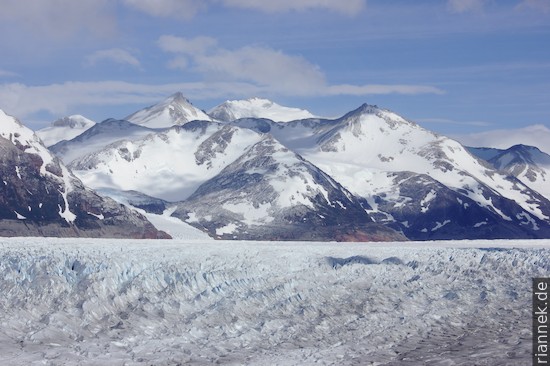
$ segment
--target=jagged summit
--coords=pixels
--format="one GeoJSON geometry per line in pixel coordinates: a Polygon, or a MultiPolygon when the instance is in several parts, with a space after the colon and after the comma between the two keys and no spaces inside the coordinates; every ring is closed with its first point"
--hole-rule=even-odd
{"type": "Polygon", "coordinates": [[[211,120],[211,117],[201,110],[195,107],[181,92],[178,92],[156,104],[136,112],[124,118],[124,119],[136,124],[151,128],[167,128],[176,125],[181,125],[194,120],[211,120]]]}
{"type": "Polygon", "coordinates": [[[187,103],[191,104],[189,100],[180,92],[176,92],[167,98],[167,100],[171,100],[170,99],[174,102],[183,103],[187,103]]]}
{"type": "Polygon", "coordinates": [[[356,120],[359,118],[370,116],[374,116],[378,117],[382,119],[387,123],[391,125],[399,124],[403,124],[415,126],[419,126],[416,123],[411,121],[404,118],[398,114],[388,109],[381,108],[378,106],[365,103],[356,109],[349,112],[336,120],[340,122],[345,121],[356,120]]]}
{"type": "Polygon", "coordinates": [[[302,109],[283,106],[267,99],[256,97],[243,100],[228,100],[212,109],[208,114],[213,118],[222,121],[228,122],[243,118],[264,118],[279,122],[288,122],[294,120],[313,118],[313,114],[306,110],[302,109]]]}

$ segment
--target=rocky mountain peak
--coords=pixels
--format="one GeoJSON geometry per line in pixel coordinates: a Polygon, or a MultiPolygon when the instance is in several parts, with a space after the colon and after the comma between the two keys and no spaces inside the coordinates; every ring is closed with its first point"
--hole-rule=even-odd
{"type": "Polygon", "coordinates": [[[195,107],[181,92],[178,92],[156,104],[136,112],[124,118],[124,119],[136,124],[151,128],[167,128],[176,125],[181,125],[194,120],[211,120],[211,117],[201,110],[195,107]]]}

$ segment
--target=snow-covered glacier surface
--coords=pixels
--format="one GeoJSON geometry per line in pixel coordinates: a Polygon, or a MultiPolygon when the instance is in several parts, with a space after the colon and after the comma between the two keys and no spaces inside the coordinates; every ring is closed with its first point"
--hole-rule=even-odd
{"type": "Polygon", "coordinates": [[[223,364],[292,365],[325,364],[404,365],[517,365],[530,363],[531,341],[531,277],[550,275],[550,241],[485,241],[357,244],[329,243],[173,241],[154,241],[25,238],[0,240],[0,365],[59,365],[64,364],[107,365],[223,364]]]}

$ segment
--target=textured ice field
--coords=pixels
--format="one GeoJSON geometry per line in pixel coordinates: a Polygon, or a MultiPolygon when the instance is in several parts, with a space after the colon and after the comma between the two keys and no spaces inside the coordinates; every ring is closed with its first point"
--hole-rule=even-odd
{"type": "Polygon", "coordinates": [[[531,277],[550,275],[550,241],[484,241],[376,244],[179,241],[141,241],[74,239],[0,239],[0,365],[130,365],[225,364],[286,365],[330,364],[393,365],[514,365],[531,364],[531,277]]]}

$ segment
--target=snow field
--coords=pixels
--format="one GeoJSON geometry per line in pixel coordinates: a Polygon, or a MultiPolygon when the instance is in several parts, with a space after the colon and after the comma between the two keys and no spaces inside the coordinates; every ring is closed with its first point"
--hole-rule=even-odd
{"type": "Polygon", "coordinates": [[[516,365],[530,362],[531,332],[531,276],[548,276],[550,269],[550,241],[473,241],[405,243],[324,243],[126,240],[18,238],[0,240],[0,364],[16,365],[100,364],[104,365],[197,364],[213,363],[234,364],[342,364],[367,364],[516,365]]]}
{"type": "Polygon", "coordinates": [[[260,98],[252,98],[245,100],[237,100],[227,101],[217,106],[208,113],[215,118],[224,119],[223,117],[230,117],[230,121],[242,118],[266,118],[280,122],[289,122],[295,120],[314,118],[313,114],[306,110],[295,108],[282,106],[269,100],[260,98]]]}
{"type": "Polygon", "coordinates": [[[86,185],[95,189],[104,189],[135,190],[152,196],[171,201],[176,201],[186,199],[203,183],[216,175],[226,166],[233,162],[251,146],[261,139],[261,135],[250,130],[240,129],[233,129],[229,138],[233,142],[219,152],[212,152],[203,163],[197,162],[196,153],[201,149],[201,145],[216,133],[223,130],[223,126],[215,125],[210,125],[204,133],[172,129],[160,134],[150,135],[140,140],[130,141],[120,143],[128,152],[140,151],[135,158],[128,159],[121,156],[119,148],[108,148],[91,155],[94,169],[79,170],[77,166],[73,171],[86,185]]]}

